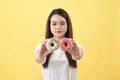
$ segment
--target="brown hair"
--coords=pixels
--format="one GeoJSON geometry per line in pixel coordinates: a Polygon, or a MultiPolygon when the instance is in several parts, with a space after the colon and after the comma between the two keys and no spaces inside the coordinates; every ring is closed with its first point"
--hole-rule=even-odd
{"type": "MultiPolygon", "coordinates": [[[[52,35],[50,28],[51,17],[55,14],[57,14],[65,18],[67,23],[67,31],[65,35],[65,37],[70,38],[74,39],[73,38],[72,25],[70,18],[67,12],[64,10],[60,8],[56,9],[54,9],[49,15],[47,20],[46,27],[45,39],[52,38],[53,37],[53,33],[52,35]]],[[[76,61],[72,59],[71,55],[67,52],[65,52],[67,58],[70,66],[76,68],[77,66],[77,62],[76,61]]],[[[46,61],[43,65],[44,68],[48,68],[47,67],[49,63],[49,61],[51,54],[49,54],[46,59],[46,61]]]]}

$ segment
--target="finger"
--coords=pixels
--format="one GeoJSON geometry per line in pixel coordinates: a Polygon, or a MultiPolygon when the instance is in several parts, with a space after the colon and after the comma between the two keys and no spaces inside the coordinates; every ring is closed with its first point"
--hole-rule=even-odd
{"type": "Polygon", "coordinates": [[[74,52],[74,50],[73,49],[69,49],[71,50],[66,51],[72,55],[74,52]]]}
{"type": "Polygon", "coordinates": [[[46,44],[48,40],[49,39],[47,39],[43,41],[42,44],[46,44]]]}
{"type": "Polygon", "coordinates": [[[43,43],[47,43],[47,40],[44,40],[43,43]]]}
{"type": "Polygon", "coordinates": [[[72,41],[74,39],[71,38],[67,38],[72,41]]]}
{"type": "Polygon", "coordinates": [[[72,41],[73,44],[74,42],[74,41],[71,37],[70,39],[69,37],[70,41],[72,41]]]}
{"type": "Polygon", "coordinates": [[[44,42],[41,46],[42,48],[40,49],[45,49],[46,48],[46,44],[44,42]]]}
{"type": "Polygon", "coordinates": [[[43,54],[43,56],[47,56],[49,54],[53,52],[48,50],[44,52],[46,53],[43,54]]]}
{"type": "Polygon", "coordinates": [[[43,43],[41,46],[41,51],[40,49],[41,53],[44,53],[47,49],[46,48],[46,44],[43,43]]]}
{"type": "Polygon", "coordinates": [[[76,49],[78,49],[78,47],[76,43],[73,43],[73,47],[76,49]]]}
{"type": "Polygon", "coordinates": [[[76,48],[77,45],[76,44],[74,40],[72,38],[71,40],[73,45],[73,49],[76,48]]]}

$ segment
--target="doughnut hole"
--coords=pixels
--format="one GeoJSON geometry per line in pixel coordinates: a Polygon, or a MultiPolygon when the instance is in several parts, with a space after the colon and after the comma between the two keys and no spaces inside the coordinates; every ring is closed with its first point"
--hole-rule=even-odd
{"type": "Polygon", "coordinates": [[[52,48],[54,45],[54,43],[51,43],[52,48]]]}
{"type": "Polygon", "coordinates": [[[65,47],[69,44],[65,43],[64,43],[65,47]]]}

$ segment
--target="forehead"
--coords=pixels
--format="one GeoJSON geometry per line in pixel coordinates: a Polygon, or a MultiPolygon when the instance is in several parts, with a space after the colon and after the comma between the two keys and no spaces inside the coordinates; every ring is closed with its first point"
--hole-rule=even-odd
{"type": "Polygon", "coordinates": [[[56,14],[51,17],[51,21],[55,21],[58,22],[62,21],[66,21],[67,20],[63,17],[57,14],[56,14]]]}

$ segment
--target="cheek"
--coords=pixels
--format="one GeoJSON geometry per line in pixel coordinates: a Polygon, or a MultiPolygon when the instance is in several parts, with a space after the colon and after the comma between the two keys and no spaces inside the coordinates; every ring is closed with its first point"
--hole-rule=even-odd
{"type": "Polygon", "coordinates": [[[53,34],[53,27],[51,26],[50,25],[50,29],[53,34]]]}
{"type": "Polygon", "coordinates": [[[65,33],[67,32],[67,26],[66,26],[63,28],[65,33]]]}
{"type": "Polygon", "coordinates": [[[55,32],[54,33],[55,29],[54,26],[50,26],[51,33],[54,34],[55,32]]]}

